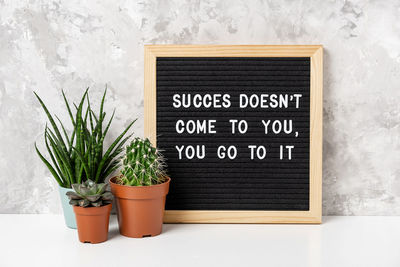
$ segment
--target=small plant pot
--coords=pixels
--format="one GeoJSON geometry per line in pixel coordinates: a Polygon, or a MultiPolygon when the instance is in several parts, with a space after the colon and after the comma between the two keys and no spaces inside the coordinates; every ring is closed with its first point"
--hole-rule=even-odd
{"type": "Polygon", "coordinates": [[[80,242],[85,243],[93,243],[91,244],[100,243],[106,241],[108,237],[109,220],[112,204],[109,204],[104,206],[98,207],[85,207],[73,206],[74,213],[75,212],[79,238],[80,242]]]}
{"type": "Polygon", "coordinates": [[[162,184],[147,186],[128,186],[116,184],[115,181],[116,177],[113,177],[110,181],[111,191],[115,196],[120,234],[129,237],[139,238],[159,235],[162,230],[163,219],[165,207],[166,196],[169,190],[170,178],[162,184]]]}
{"type": "Polygon", "coordinates": [[[63,210],[64,218],[65,222],[67,227],[74,229],[76,229],[77,228],[75,216],[73,209],[73,208],[69,203],[69,199],[67,195],[65,194],[69,191],[73,191],[72,190],[71,188],[66,188],[59,186],[59,188],[60,198],[63,210]]]}

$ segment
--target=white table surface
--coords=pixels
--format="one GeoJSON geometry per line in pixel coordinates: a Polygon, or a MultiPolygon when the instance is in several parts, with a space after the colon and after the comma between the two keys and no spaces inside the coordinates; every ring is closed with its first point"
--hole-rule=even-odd
{"type": "Polygon", "coordinates": [[[83,266],[87,267],[98,266],[246,266],[337,266],[341,267],[350,266],[370,266],[379,267],[400,266],[400,217],[323,217],[323,225],[277,225],[225,224],[164,224],[162,235],[155,237],[136,239],[120,236],[115,216],[111,217],[109,241],[99,244],[83,244],[78,241],[77,231],[65,227],[62,215],[0,215],[0,266],[83,266]]]}

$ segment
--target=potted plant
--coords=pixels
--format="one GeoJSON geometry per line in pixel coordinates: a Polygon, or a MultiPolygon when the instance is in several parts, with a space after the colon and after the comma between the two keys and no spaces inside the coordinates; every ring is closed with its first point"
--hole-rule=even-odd
{"type": "Polygon", "coordinates": [[[166,176],[165,169],[165,163],[163,157],[160,153],[157,148],[153,147],[148,139],[135,138],[126,148],[126,153],[123,159],[123,165],[120,176],[113,177],[110,181],[111,190],[116,200],[117,213],[120,233],[125,236],[138,238],[150,236],[155,236],[161,233],[164,213],[166,196],[169,190],[170,178],[166,176]]]}
{"type": "Polygon", "coordinates": [[[72,187],[74,191],[70,191],[66,193],[67,197],[70,199],[69,204],[72,205],[76,218],[79,240],[84,243],[100,243],[106,241],[108,236],[109,218],[112,205],[112,193],[106,190],[106,183],[97,184],[91,180],[87,180],[82,184],[73,184],[72,187]]]}
{"type": "Polygon", "coordinates": [[[58,125],[40,97],[35,93],[38,100],[46,114],[50,123],[51,127],[46,126],[44,133],[44,141],[49,157],[47,158],[40,152],[35,143],[36,152],[47,167],[59,185],[59,189],[66,225],[71,228],[76,228],[76,222],[74,213],[72,208],[68,203],[66,192],[71,191],[72,184],[79,184],[89,179],[99,183],[104,182],[107,176],[119,167],[121,158],[120,154],[123,150],[124,145],[131,135],[123,138],[135,121],[131,122],[127,127],[111,144],[104,153],[103,143],[110,126],[113,119],[114,112],[103,131],[103,123],[105,124],[106,111],[104,113],[104,103],[107,89],[105,90],[101,101],[99,113],[96,115],[92,109],[89,100],[88,89],[86,89],[78,105],[74,104],[75,108],[74,115],[63,91],[62,94],[72,125],[72,131],[68,134],[67,129],[61,121],[55,116],[58,122],[58,125]]]}

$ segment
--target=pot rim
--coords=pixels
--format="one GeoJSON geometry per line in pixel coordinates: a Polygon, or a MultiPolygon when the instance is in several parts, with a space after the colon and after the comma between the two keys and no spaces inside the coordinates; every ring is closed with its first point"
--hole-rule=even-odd
{"type": "Polygon", "coordinates": [[[65,189],[68,190],[73,190],[72,187],[67,188],[69,187],[64,187],[58,184],[57,184],[59,188],[65,189]]]}
{"type": "Polygon", "coordinates": [[[134,186],[124,185],[118,184],[113,181],[117,176],[113,176],[109,181],[110,185],[112,182],[113,186],[115,186],[127,188],[142,188],[159,187],[163,186],[168,183],[170,183],[171,179],[168,175],[167,178],[168,179],[164,182],[160,184],[153,185],[139,186],[134,186]]]}
{"type": "Polygon", "coordinates": [[[93,215],[104,214],[110,212],[112,207],[112,203],[109,203],[109,204],[98,207],[88,207],[72,206],[75,214],[78,215],[83,215],[88,216],[93,215]]]}

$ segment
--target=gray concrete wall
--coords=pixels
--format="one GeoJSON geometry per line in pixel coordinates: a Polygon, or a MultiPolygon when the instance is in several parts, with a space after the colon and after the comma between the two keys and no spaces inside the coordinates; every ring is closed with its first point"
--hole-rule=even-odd
{"type": "Polygon", "coordinates": [[[59,213],[61,209],[56,185],[50,174],[34,152],[33,142],[38,141],[42,145],[45,117],[31,91],[36,90],[42,97],[52,112],[60,115],[62,120],[68,120],[59,90],[63,88],[71,99],[76,101],[84,89],[89,86],[92,100],[99,100],[106,83],[109,87],[109,96],[106,103],[107,111],[118,108],[111,135],[115,137],[129,120],[139,117],[134,131],[139,135],[143,135],[143,44],[323,44],[325,49],[324,64],[324,144],[323,213],[327,215],[400,215],[400,93],[400,5],[398,1],[276,1],[231,0],[223,1],[77,1],[26,1],[4,0],[0,2],[0,213],[59,213]]]}

